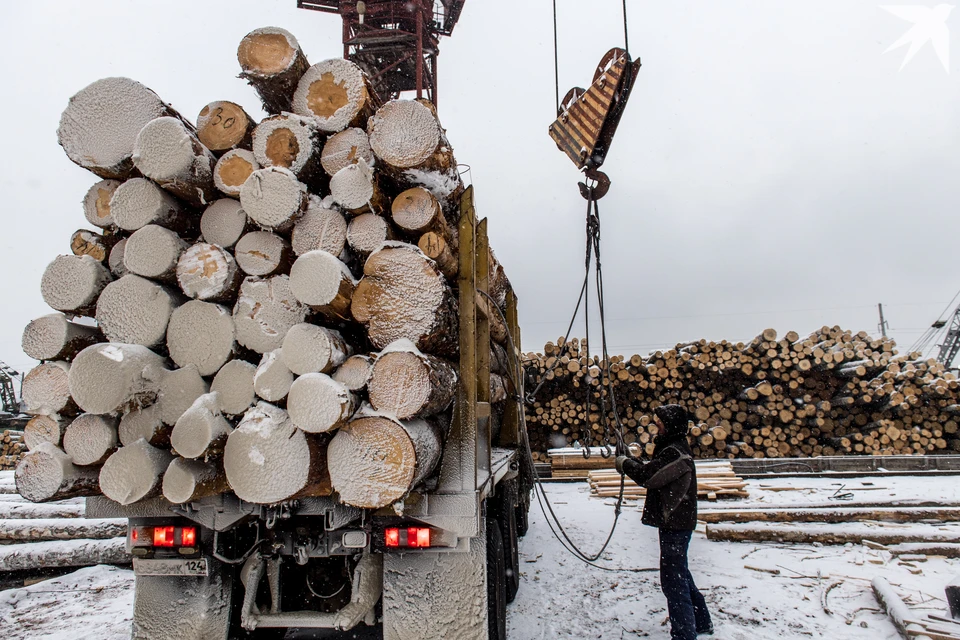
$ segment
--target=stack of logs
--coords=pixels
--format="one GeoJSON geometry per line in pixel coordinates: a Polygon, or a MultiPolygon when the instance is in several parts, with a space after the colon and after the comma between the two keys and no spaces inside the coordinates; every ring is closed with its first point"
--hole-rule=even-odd
{"type": "Polygon", "coordinates": [[[24,441],[23,432],[6,429],[0,433],[0,470],[9,470],[14,469],[27,450],[27,446],[24,441]]]}
{"type": "Polygon", "coordinates": [[[614,420],[610,389],[628,442],[642,444],[649,455],[657,429],[653,422],[653,409],[663,404],[681,404],[694,416],[691,439],[696,456],[706,458],[772,458],[861,454],[872,455],[915,455],[960,452],[960,382],[940,364],[917,353],[898,355],[893,341],[825,326],[804,338],[791,331],[779,340],[776,331],[768,328],[748,344],[699,340],[646,356],[611,356],[609,363],[589,354],[585,344],[577,339],[546,344],[543,353],[525,354],[526,385],[529,390],[545,380],[533,406],[527,408],[527,426],[536,460],[547,461],[546,450],[578,444],[584,446],[613,442],[603,427],[614,420]]]}
{"type": "MultiPolygon", "coordinates": [[[[380,105],[360,67],[339,58],[309,65],[295,38],[283,29],[265,28],[247,34],[238,48],[242,76],[255,88],[270,116],[258,123],[236,103],[216,100],[202,109],[195,126],[143,85],[123,77],[98,80],[71,98],[60,123],[59,140],[70,159],[100,177],[83,199],[85,219],[99,230],[79,230],[71,238],[72,255],[57,256],[42,276],[41,294],[56,313],[33,320],[22,335],[24,352],[43,362],[25,377],[22,396],[32,419],[24,437],[31,451],[16,469],[17,490],[33,501],[102,494],[123,505],[160,495],[177,504],[228,491],[249,502],[267,504],[298,497],[336,494],[344,504],[375,510],[396,502],[436,472],[456,388],[458,347],[457,246],[461,197],[466,191],[432,103],[397,99],[380,105]]],[[[490,268],[490,295],[502,308],[510,285],[496,261],[490,268]]],[[[492,324],[494,364],[505,362],[503,327],[489,308],[492,324]]],[[[508,384],[494,373],[492,402],[503,404],[508,384]]]]}

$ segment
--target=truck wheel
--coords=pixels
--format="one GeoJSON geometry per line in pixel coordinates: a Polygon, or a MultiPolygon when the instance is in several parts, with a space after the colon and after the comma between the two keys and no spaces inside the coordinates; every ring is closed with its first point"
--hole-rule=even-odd
{"type": "Polygon", "coordinates": [[[487,577],[489,640],[506,640],[506,612],[507,596],[504,543],[499,524],[496,519],[490,518],[487,522],[487,577]]]}
{"type": "Polygon", "coordinates": [[[530,493],[521,491],[518,497],[517,504],[515,508],[515,517],[517,525],[517,535],[521,537],[525,536],[529,527],[530,493]]]}
{"type": "Polygon", "coordinates": [[[498,515],[504,546],[505,566],[506,570],[505,575],[507,602],[513,602],[519,589],[520,583],[519,541],[518,534],[518,524],[516,518],[517,488],[515,482],[511,481],[505,485],[498,515]]]}

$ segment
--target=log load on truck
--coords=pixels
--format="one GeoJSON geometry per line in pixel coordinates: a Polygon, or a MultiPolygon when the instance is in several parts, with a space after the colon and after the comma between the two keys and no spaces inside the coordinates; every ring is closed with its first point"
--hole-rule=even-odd
{"type": "Polygon", "coordinates": [[[517,299],[488,242],[487,219],[477,219],[473,187],[464,184],[432,102],[383,98],[364,69],[347,59],[328,60],[310,66],[292,33],[268,27],[246,35],[238,50],[243,75],[256,88],[270,117],[258,123],[234,102],[212,101],[193,124],[143,85],[123,77],[98,80],[71,98],[57,134],[69,158],[98,176],[83,202],[89,229],[42,274],[41,294],[58,313],[32,321],[23,334],[26,352],[42,361],[27,409],[46,427],[32,431],[32,449],[15,470],[19,493],[36,502],[86,496],[88,518],[126,517],[135,577],[134,638],[238,638],[304,628],[341,630],[383,622],[383,638],[505,639],[505,607],[519,589],[518,538],[525,533],[533,473],[516,383],[521,380],[517,299]]]}

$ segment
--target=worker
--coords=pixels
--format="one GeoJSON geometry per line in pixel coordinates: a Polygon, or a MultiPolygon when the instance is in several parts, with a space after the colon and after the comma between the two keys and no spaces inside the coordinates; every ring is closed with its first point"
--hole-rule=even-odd
{"type": "Polygon", "coordinates": [[[679,405],[663,405],[655,409],[655,423],[659,429],[652,460],[646,464],[630,456],[622,455],[616,458],[616,469],[647,489],[642,518],[642,523],[659,529],[661,588],[667,599],[672,640],[695,640],[697,635],[713,635],[713,626],[704,597],[697,588],[688,569],[688,548],[697,520],[697,486],[696,471],[687,437],[689,418],[687,411],[679,405]]]}

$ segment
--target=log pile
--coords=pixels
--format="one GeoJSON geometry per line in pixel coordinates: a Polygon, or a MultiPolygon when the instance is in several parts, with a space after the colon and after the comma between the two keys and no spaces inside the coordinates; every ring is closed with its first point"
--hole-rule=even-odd
{"type": "MultiPolygon", "coordinates": [[[[35,502],[101,494],[123,505],[158,496],[178,504],[229,491],[249,502],[267,504],[299,497],[337,495],[343,503],[372,510],[391,505],[438,472],[457,383],[459,339],[458,268],[454,258],[440,266],[419,248],[431,233],[455,250],[463,184],[445,134],[430,103],[401,100],[378,104],[365,73],[352,62],[331,59],[311,66],[291,33],[267,27],[248,34],[238,48],[241,76],[255,88],[269,117],[258,123],[235,101],[211,100],[193,124],[141,84],[121,77],[94,82],[71,99],[60,122],[59,140],[70,159],[99,178],[83,200],[85,219],[98,229],[71,235],[71,254],[57,257],[43,276],[43,297],[58,313],[32,321],[23,335],[24,351],[43,362],[26,377],[23,396],[32,419],[27,439],[30,451],[16,468],[19,493],[35,502]]],[[[489,273],[491,297],[504,309],[508,283],[495,259],[489,273]]],[[[502,367],[492,380],[495,416],[509,392],[502,367]]],[[[494,329],[490,351],[503,361],[505,333],[494,329]]]]}
{"type": "Polygon", "coordinates": [[[5,429],[0,434],[0,470],[11,470],[15,468],[17,464],[25,454],[27,450],[27,446],[24,440],[24,432],[5,429]]]}
{"type": "Polygon", "coordinates": [[[769,458],[844,455],[916,455],[960,452],[960,382],[940,364],[917,353],[899,355],[893,341],[825,326],[804,338],[791,331],[781,338],[770,328],[748,343],[696,341],[645,356],[611,356],[609,363],[588,354],[587,344],[577,339],[546,344],[543,353],[525,354],[526,387],[531,390],[544,380],[533,406],[527,409],[527,425],[536,459],[547,461],[546,450],[576,444],[587,446],[614,442],[604,431],[604,423],[612,424],[611,387],[627,443],[639,443],[650,455],[657,429],[653,422],[653,409],[663,404],[681,404],[694,416],[690,439],[696,456],[703,458],[769,458]]]}

